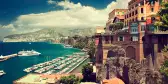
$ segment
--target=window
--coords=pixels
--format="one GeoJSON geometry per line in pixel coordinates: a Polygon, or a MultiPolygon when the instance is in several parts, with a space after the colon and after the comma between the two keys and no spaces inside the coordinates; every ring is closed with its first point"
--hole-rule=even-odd
{"type": "Polygon", "coordinates": [[[154,12],[154,8],[151,8],[151,12],[154,12]]]}
{"type": "Polygon", "coordinates": [[[118,41],[124,41],[124,37],[123,36],[119,36],[121,37],[118,37],[118,41]]]}
{"type": "Polygon", "coordinates": [[[131,32],[138,32],[138,29],[133,28],[132,30],[131,28],[131,32]]]}
{"type": "Polygon", "coordinates": [[[141,31],[145,31],[145,25],[141,25],[141,31]]]}
{"type": "Polygon", "coordinates": [[[131,39],[131,41],[138,41],[138,37],[136,36],[132,36],[131,39]]]}
{"type": "Polygon", "coordinates": [[[141,8],[141,13],[143,13],[143,8],[141,8]]]}
{"type": "Polygon", "coordinates": [[[142,22],[144,19],[144,17],[141,17],[142,22]]]}
{"type": "Polygon", "coordinates": [[[136,16],[135,21],[138,21],[138,18],[136,16]]]}
{"type": "Polygon", "coordinates": [[[132,16],[134,16],[134,12],[132,12],[132,16]]]}
{"type": "Polygon", "coordinates": [[[135,13],[135,15],[138,14],[138,10],[136,10],[135,13]]]}

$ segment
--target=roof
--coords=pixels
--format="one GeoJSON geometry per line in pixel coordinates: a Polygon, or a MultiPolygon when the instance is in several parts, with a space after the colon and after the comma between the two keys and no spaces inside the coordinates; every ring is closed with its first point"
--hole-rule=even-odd
{"type": "Polygon", "coordinates": [[[120,19],[124,19],[125,18],[123,14],[122,16],[116,16],[116,18],[120,19]]]}
{"type": "Polygon", "coordinates": [[[79,84],[96,84],[98,83],[92,82],[82,82],[79,84]]]}
{"type": "Polygon", "coordinates": [[[113,21],[113,24],[117,18],[120,20],[125,19],[124,15],[120,16],[116,16],[113,21]]]}
{"type": "Polygon", "coordinates": [[[44,79],[42,79],[41,80],[40,75],[36,74],[29,74],[16,81],[14,82],[19,83],[26,84],[24,83],[37,84],[44,84],[48,81],[44,79]]]}
{"type": "MultiPolygon", "coordinates": [[[[62,77],[65,76],[73,75],[73,74],[53,74],[49,75],[45,74],[29,74],[15,81],[14,82],[14,83],[29,84],[43,84],[50,83],[54,83],[62,77]]],[[[83,78],[82,73],[74,73],[75,77],[76,76],[80,78],[82,78],[82,76],[83,78]]]]}
{"type": "Polygon", "coordinates": [[[121,79],[114,77],[116,78],[113,78],[109,80],[103,80],[102,83],[105,84],[125,84],[121,79]]]}

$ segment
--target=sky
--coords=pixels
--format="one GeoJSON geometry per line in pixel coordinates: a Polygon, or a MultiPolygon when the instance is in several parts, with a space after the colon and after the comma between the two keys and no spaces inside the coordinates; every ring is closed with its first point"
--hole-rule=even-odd
{"type": "Polygon", "coordinates": [[[108,18],[108,15],[113,9],[118,8],[127,8],[127,4],[129,0],[0,0],[0,39],[4,38],[3,37],[8,35],[15,34],[25,33],[37,31],[46,28],[93,28],[97,26],[105,26],[106,22],[108,18]]]}

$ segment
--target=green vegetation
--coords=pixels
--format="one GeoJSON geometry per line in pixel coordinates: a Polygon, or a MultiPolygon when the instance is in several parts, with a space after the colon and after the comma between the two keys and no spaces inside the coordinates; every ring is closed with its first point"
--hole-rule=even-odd
{"type": "Polygon", "coordinates": [[[123,22],[118,22],[116,23],[110,24],[109,28],[111,29],[109,30],[115,31],[123,28],[124,26],[123,22]]]}
{"type": "Polygon", "coordinates": [[[94,81],[92,76],[93,70],[93,66],[89,65],[91,64],[87,64],[83,66],[82,71],[83,77],[83,81],[89,81],[87,82],[94,81]]]}
{"type": "Polygon", "coordinates": [[[72,75],[68,76],[62,77],[61,76],[60,83],[65,84],[80,84],[81,79],[80,78],[75,76],[76,75],[72,75]]]}
{"type": "Polygon", "coordinates": [[[163,54],[164,52],[168,52],[168,46],[164,46],[164,49],[162,49],[163,54]]]}
{"type": "Polygon", "coordinates": [[[168,30],[168,3],[162,3],[162,7],[158,13],[159,17],[160,15],[161,20],[160,21],[156,21],[155,24],[156,27],[157,25],[157,29],[160,30],[164,31],[168,30]]]}
{"type": "MultiPolygon", "coordinates": [[[[163,64],[160,69],[161,74],[162,72],[167,78],[168,76],[168,60],[166,60],[163,64]]],[[[167,53],[168,51],[168,46],[164,46],[164,49],[162,49],[162,53],[167,53]]]]}

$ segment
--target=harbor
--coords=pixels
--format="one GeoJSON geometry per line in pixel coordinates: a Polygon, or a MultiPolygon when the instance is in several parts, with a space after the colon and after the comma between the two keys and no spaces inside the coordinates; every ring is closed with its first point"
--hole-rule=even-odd
{"type": "MultiPolygon", "coordinates": [[[[63,48],[65,47],[61,45],[63,44],[54,44],[43,42],[31,42],[31,44],[28,43],[30,42],[20,42],[16,43],[17,42],[13,43],[3,43],[3,48],[1,48],[0,53],[0,55],[7,56],[12,54],[17,53],[23,50],[27,51],[28,49],[29,51],[33,50],[38,52],[42,54],[38,56],[23,56],[25,55],[20,56],[16,56],[2,62],[0,62],[0,70],[3,70],[6,74],[0,77],[0,84],[12,84],[13,81],[22,77],[28,74],[34,73],[40,74],[38,73],[33,71],[26,73],[28,72],[22,71],[25,69],[33,66],[38,64],[47,62],[57,58],[65,58],[61,60],[60,61],[61,61],[67,58],[73,54],[81,52],[81,50],[74,48],[63,48]]],[[[61,69],[53,72],[51,71],[52,73],[56,73],[60,71],[65,68],[66,68],[66,66],[61,69]]],[[[57,69],[56,68],[55,66],[54,68],[43,72],[44,73],[48,72],[49,73],[48,71],[57,69]]],[[[42,68],[44,67],[41,67],[36,70],[42,68]]],[[[58,62],[58,61],[56,62],[54,62],[54,64],[58,62]]],[[[70,70],[66,71],[67,72],[70,70]]]]}
{"type": "Polygon", "coordinates": [[[50,61],[49,61],[42,63],[37,64],[27,68],[22,71],[24,71],[28,73],[30,73],[31,71],[31,73],[46,74],[54,74],[52,73],[61,74],[65,73],[67,74],[71,72],[80,65],[86,60],[87,60],[89,56],[84,52],[80,52],[82,53],[75,53],[71,55],[67,55],[64,57],[60,57],[53,59],[50,61]]]}

